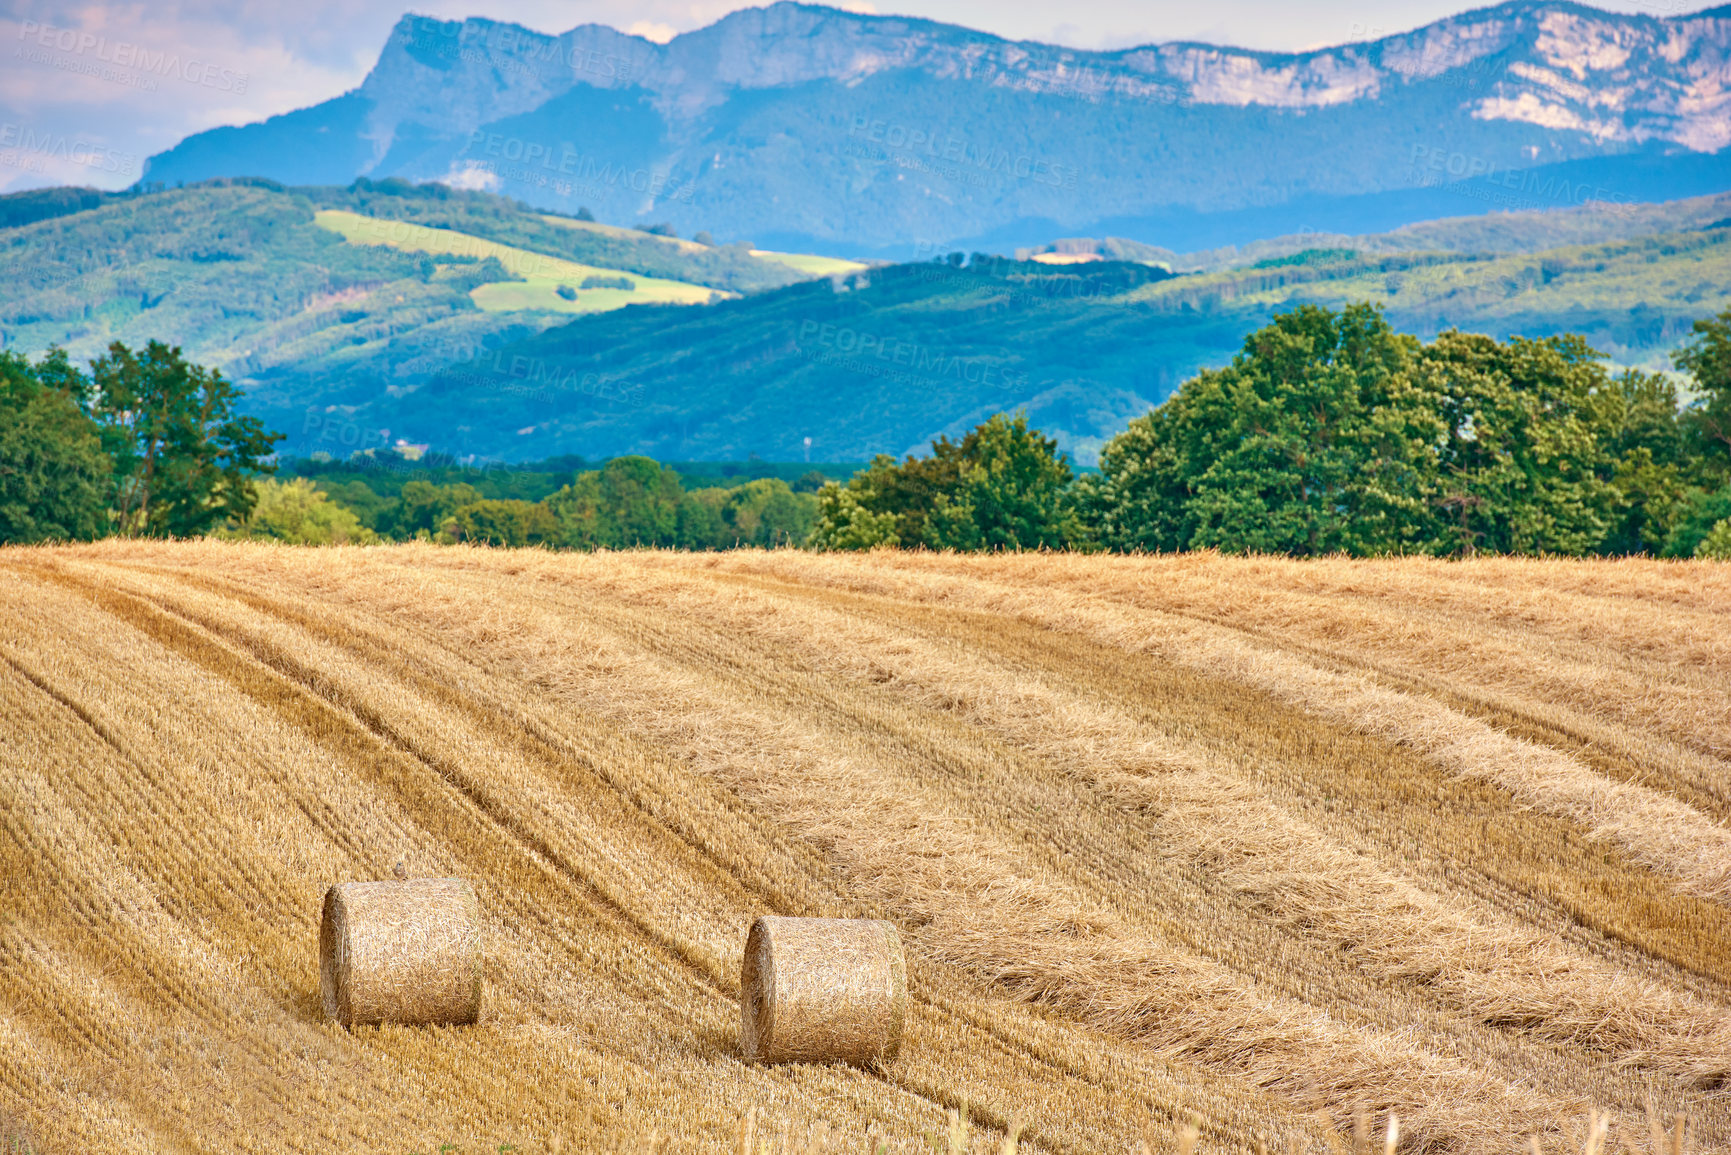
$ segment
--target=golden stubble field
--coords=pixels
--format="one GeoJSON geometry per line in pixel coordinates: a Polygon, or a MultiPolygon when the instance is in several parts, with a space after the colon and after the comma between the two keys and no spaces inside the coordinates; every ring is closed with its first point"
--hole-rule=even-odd
{"type": "Polygon", "coordinates": [[[509,552],[421,546],[343,550],[124,542],[0,553],[0,1140],[47,1152],[531,1152],[629,1148],[659,1134],[666,1150],[736,1150],[739,1119],[754,1110],[761,1136],[793,1147],[826,1130],[861,1151],[868,1128],[894,1150],[929,1151],[965,1100],[984,1151],[1014,1113],[1044,1152],[1124,1151],[1195,1116],[1202,1153],[1342,1149],[1358,1111],[1401,1116],[1405,1151],[1576,1151],[1590,1107],[1614,1113],[1613,1148],[1646,1151],[1646,1107],[1693,1116],[1698,1152],[1731,1148],[1731,566],[1630,561],[1319,562],[1218,558],[509,552]],[[738,971],[747,927],[760,913],[892,918],[908,946],[912,1004],[904,1053],[883,1069],[745,1066],[738,1058],[738,971]],[[414,874],[472,878],[486,914],[488,992],[480,1026],[339,1029],[321,1021],[316,960],[319,901],[330,882],[388,877],[399,860],[414,874]]]}

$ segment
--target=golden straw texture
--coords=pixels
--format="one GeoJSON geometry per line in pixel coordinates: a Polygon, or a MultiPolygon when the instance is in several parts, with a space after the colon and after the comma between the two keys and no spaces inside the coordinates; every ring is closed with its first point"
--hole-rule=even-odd
{"type": "Polygon", "coordinates": [[[742,1114],[780,1151],[820,1134],[902,1155],[930,1151],[963,1101],[978,1150],[998,1150],[1021,1114],[1023,1152],[1132,1152],[1152,1120],[1157,1155],[1194,1125],[1197,1155],[1351,1152],[1356,1118],[1399,1119],[1402,1155],[1581,1152],[1588,1105],[1612,1114],[1611,1149],[1648,1153],[1648,1117],[1690,1116],[1690,1152],[1731,1152],[1731,894],[1716,846],[1731,813],[1731,564],[1637,560],[1313,561],[1222,557],[628,552],[585,554],[433,547],[302,549],[219,543],[112,542],[0,551],[0,1117],[42,1151],[617,1151],[739,1152],[742,1114]],[[485,1015],[464,1028],[338,1027],[325,1014],[317,977],[321,904],[332,881],[391,878],[403,874],[470,880],[485,941],[485,1015]],[[908,965],[902,1047],[888,1062],[742,1062],[741,980],[751,926],[764,915],[890,921],[908,965]]]}
{"type": "Polygon", "coordinates": [[[901,1044],[907,997],[906,969],[899,935],[893,923],[879,920],[761,916],[749,932],[742,970],[742,1051],[748,1062],[837,1061],[859,1064],[893,1059],[901,1044]]]}
{"type": "Polygon", "coordinates": [[[469,1024],[478,1021],[482,995],[482,955],[477,896],[468,882],[458,879],[422,879],[405,881],[359,882],[332,886],[326,894],[320,936],[320,971],[322,1002],[327,1017],[346,1026],[387,1023],[416,1025],[469,1024]]]}

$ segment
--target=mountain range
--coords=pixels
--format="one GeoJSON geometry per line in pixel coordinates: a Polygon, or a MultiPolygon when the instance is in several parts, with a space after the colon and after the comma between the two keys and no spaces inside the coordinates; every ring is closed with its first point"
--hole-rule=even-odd
{"type": "Polygon", "coordinates": [[[1675,17],[1617,14],[1554,0],[1515,0],[1394,35],[1291,55],[1179,42],[1097,53],[999,38],[956,26],[785,2],[738,12],[661,45],[596,24],[553,36],[479,18],[457,22],[405,15],[361,86],[330,101],[251,125],[205,131],[150,159],[144,180],[172,185],[215,177],[261,176],[300,186],[396,177],[495,191],[539,206],[624,223],[651,220],[771,247],[907,259],[932,246],[1007,248],[1076,233],[1123,235],[1182,252],[1305,230],[1365,233],[1447,215],[1655,200],[1724,191],[1731,131],[1731,6],[1675,17]]]}
{"type": "Polygon", "coordinates": [[[408,442],[486,461],[641,452],[668,459],[855,459],[910,450],[1001,410],[1023,409],[1080,461],[1197,370],[1225,362],[1279,308],[1373,300],[1404,330],[1428,336],[1453,326],[1500,337],[1578,332],[1620,364],[1662,369],[1695,320],[1724,308],[1731,265],[1731,8],[1664,18],[1521,0],[1398,35],[1284,56],[1185,43],[1094,53],[1007,41],[949,25],[787,3],[742,11],[662,45],[593,24],[556,37],[486,20],[402,19],[359,89],[259,124],[201,132],[155,158],[133,190],[46,189],[0,198],[0,262],[19,274],[0,285],[0,348],[36,355],[57,344],[83,360],[115,341],[167,340],[243,385],[249,411],[288,434],[284,452],[346,454],[408,442]]]}

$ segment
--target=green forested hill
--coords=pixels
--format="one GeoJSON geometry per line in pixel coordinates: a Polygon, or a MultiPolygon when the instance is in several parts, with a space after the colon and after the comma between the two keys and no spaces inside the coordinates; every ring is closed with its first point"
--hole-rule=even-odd
{"type": "Polygon", "coordinates": [[[111,340],[164,339],[239,378],[279,368],[310,380],[355,372],[415,375],[453,349],[533,331],[562,319],[557,310],[519,309],[487,316],[468,296],[480,284],[515,279],[521,272],[475,257],[473,238],[604,270],[692,283],[723,291],[748,292],[794,283],[804,275],[781,261],[754,257],[748,247],[716,248],[640,232],[551,217],[500,197],[392,182],[341,189],[285,189],[268,181],[220,181],[178,190],[85,196],[81,189],[0,197],[0,222],[23,221],[0,229],[0,261],[16,274],[0,282],[0,337],[5,347],[33,353],[57,343],[79,358],[93,356],[111,340]],[[400,252],[384,244],[352,244],[314,221],[320,209],[339,209],[390,222],[407,222],[453,234],[453,255],[400,252]]]}
{"type": "MultiPolygon", "coordinates": [[[[1378,238],[1356,238],[1229,268],[1180,274],[1126,260],[1060,266],[986,258],[885,266],[799,282],[824,266],[739,246],[720,248],[531,211],[502,198],[392,182],[341,189],[284,189],[269,182],[235,181],[141,194],[20,198],[17,214],[36,220],[0,230],[0,344],[33,356],[58,343],[82,361],[118,338],[134,345],[162,338],[241,383],[250,410],[289,435],[286,452],[342,454],[403,439],[478,459],[645,453],[665,459],[859,460],[922,446],[938,433],[959,433],[998,410],[1022,408],[1081,460],[1200,367],[1223,363],[1276,309],[1302,302],[1378,301],[1399,328],[1427,336],[1450,326],[1502,336],[1578,332],[1622,363],[1661,367],[1694,319],[1723,309],[1731,283],[1731,229],[1712,226],[1527,253],[1381,252],[1378,238]],[[638,278],[679,281],[733,298],[706,305],[633,305],[573,320],[551,284],[508,284],[518,273],[490,255],[501,247],[638,278]],[[400,223],[423,243],[429,228],[454,239],[449,254],[351,242],[314,220],[324,209],[400,223]]],[[[1542,214],[1508,215],[1497,227],[1553,230],[1542,214]]],[[[1660,218],[1698,221],[1706,207],[1654,208],[1660,218]]],[[[597,286],[617,303],[649,297],[597,286]]]]}
{"type": "Polygon", "coordinates": [[[485,348],[409,393],[376,400],[358,417],[480,456],[529,457],[564,452],[797,459],[811,436],[816,454],[842,460],[916,448],[938,433],[958,433],[995,411],[1020,407],[1085,463],[1104,440],[1202,366],[1222,364],[1277,310],[1298,303],[1366,300],[1383,304],[1396,327],[1428,337],[1451,326],[1501,337],[1579,332],[1620,362],[1660,368],[1695,319],[1723,309],[1731,282],[1731,229],[1718,228],[1517,255],[1302,253],[1219,273],[1173,276],[1144,265],[1110,262],[1062,266],[998,260],[895,266],[687,311],[631,309],[572,322],[514,343],[485,348]]]}
{"type": "MultiPolygon", "coordinates": [[[[486,255],[497,244],[550,265],[589,265],[609,285],[632,286],[635,277],[674,280],[727,293],[752,292],[794,283],[810,275],[777,258],[754,256],[749,246],[718,247],[544,214],[502,197],[397,182],[292,190],[265,180],[225,180],[179,189],[102,195],[89,190],[45,190],[0,198],[0,265],[12,274],[0,281],[0,347],[34,355],[59,344],[80,361],[95,357],[114,339],[137,345],[160,338],[248,386],[253,407],[282,423],[317,399],[345,410],[408,386],[479,348],[498,345],[564,321],[571,307],[551,294],[524,294],[521,308],[507,292],[477,303],[474,289],[538,275],[540,268],[513,269],[486,255]],[[352,243],[314,218],[331,208],[384,221],[378,243],[352,243]],[[397,221],[452,237],[449,252],[409,252],[387,234],[397,221]]],[[[630,297],[610,287],[597,293],[621,304],[630,297]]]]}
{"type": "Polygon", "coordinates": [[[304,196],[275,188],[238,182],[108,200],[94,208],[0,232],[0,263],[18,272],[0,283],[0,332],[6,348],[33,353],[58,343],[80,360],[95,356],[113,339],[139,345],[154,337],[183,347],[191,357],[244,381],[259,372],[285,368],[308,381],[365,368],[388,375],[414,370],[414,357],[383,359],[384,350],[406,338],[427,349],[526,334],[558,320],[558,315],[484,313],[468,296],[475,286],[510,276],[499,264],[463,258],[433,258],[380,246],[355,246],[314,223],[314,205],[304,196]]]}
{"type": "Polygon", "coordinates": [[[1618,362],[1657,369],[1669,366],[1668,352],[1686,337],[1692,319],[1719,311],[1731,297],[1731,228],[1722,226],[1597,245],[1579,245],[1518,254],[1408,254],[1379,256],[1336,250],[1315,250],[1228,271],[1189,277],[1138,290],[1130,299],[1165,310],[1272,310],[1302,301],[1337,306],[1354,301],[1381,302],[1398,328],[1427,336],[1452,327],[1502,336],[1543,336],[1566,331],[1579,333],[1618,362]]]}
{"type": "Polygon", "coordinates": [[[439,443],[462,456],[539,457],[548,444],[579,453],[640,452],[663,459],[741,458],[754,453],[768,460],[799,460],[804,453],[826,460],[853,460],[920,447],[940,432],[960,433],[998,410],[1026,408],[1037,423],[1086,460],[1107,437],[1170,391],[1184,375],[1235,346],[1242,337],[1240,316],[1181,316],[1126,302],[1123,294],[1170,274],[1137,264],[1092,265],[1076,273],[1033,264],[981,258],[966,268],[940,264],[890,266],[688,310],[635,308],[577,320],[524,341],[481,349],[412,392],[379,400],[366,411],[372,422],[439,443]]]}
{"type": "Polygon", "coordinates": [[[345,209],[369,216],[445,229],[579,263],[604,266],[650,277],[695,283],[726,291],[749,292],[794,283],[802,275],[784,262],[755,257],[749,244],[716,246],[550,214],[493,194],[453,190],[439,184],[415,185],[397,179],[373,183],[362,180],[349,187],[300,190],[321,208],[345,209]]]}
{"type": "Polygon", "coordinates": [[[1065,239],[1017,251],[1024,258],[1049,253],[1162,263],[1178,272],[1213,272],[1289,256],[1306,250],[1347,249],[1367,254],[1386,255],[1419,253],[1520,254],[1584,244],[1601,244],[1712,227],[1731,219],[1731,192],[1655,203],[1592,203],[1547,211],[1509,211],[1429,220],[1369,235],[1312,231],[1276,236],[1241,245],[1181,253],[1119,237],[1065,239]]]}

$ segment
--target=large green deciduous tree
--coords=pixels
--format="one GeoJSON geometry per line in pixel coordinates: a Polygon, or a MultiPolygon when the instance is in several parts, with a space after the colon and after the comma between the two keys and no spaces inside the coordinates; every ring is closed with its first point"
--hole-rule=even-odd
{"type": "Polygon", "coordinates": [[[1599,440],[1609,465],[1609,478],[1615,494],[1609,533],[1597,546],[1598,552],[1619,555],[1660,552],[1688,496],[1689,456],[1674,382],[1666,375],[1627,369],[1599,391],[1596,423],[1599,440]]]}
{"type": "Polygon", "coordinates": [[[559,524],[559,543],[572,548],[672,547],[678,544],[683,491],[678,473],[644,456],[627,456],[610,460],[600,470],[579,473],[573,482],[545,500],[559,524]]]}
{"type": "Polygon", "coordinates": [[[92,366],[91,414],[102,428],[103,445],[114,462],[116,522],[120,533],[180,537],[199,536],[226,519],[245,523],[256,497],[249,476],[271,470],[264,461],[281,435],[267,432],[256,418],[236,416],[234,409],[241,392],[218,372],[186,362],[178,348],[154,340],[137,353],[117,341],[92,366]]]}
{"type": "Polygon", "coordinates": [[[1415,339],[1394,332],[1376,308],[1357,304],[1339,312],[1303,305],[1250,336],[1229,367],[1202,373],[1102,449],[1101,480],[1086,492],[1104,544],[1121,549],[1217,548],[1295,554],[1368,553],[1421,549],[1431,536],[1434,516],[1426,486],[1443,428],[1436,411],[1412,383],[1410,370],[1419,347],[1415,339]]]}
{"type": "MultiPolygon", "coordinates": [[[[1303,555],[1326,553],[1635,553],[1680,548],[1672,528],[1690,506],[1691,453],[1673,385],[1662,376],[1630,370],[1612,378],[1601,357],[1576,336],[1505,341],[1448,330],[1428,345],[1392,332],[1376,308],[1359,304],[1337,312],[1308,305],[1280,315],[1250,338],[1228,368],[1202,372],[1102,449],[1100,477],[1079,483],[1076,497],[1108,548],[1176,550],[1206,547],[1303,555]]],[[[1696,361],[1710,367],[1717,355],[1701,352],[1696,361]]]]}
{"type": "Polygon", "coordinates": [[[895,544],[957,550],[1062,548],[1079,543],[1086,533],[1070,494],[1073,472],[1053,440],[1028,427],[1026,416],[995,415],[956,442],[939,437],[929,457],[910,456],[900,463],[882,454],[844,486],[827,487],[819,494],[819,511],[810,542],[817,549],[858,549],[895,544]]]}
{"type": "Polygon", "coordinates": [[[310,479],[297,477],[285,482],[267,478],[255,482],[256,501],[246,523],[233,523],[218,530],[216,536],[232,540],[268,540],[300,545],[372,544],[378,536],[362,525],[355,512],[346,506],[330,500],[310,479]]]}
{"type": "Polygon", "coordinates": [[[1516,337],[1503,344],[1488,337],[1448,331],[1420,353],[1415,379],[1444,417],[1444,433],[1438,456],[1434,503],[1444,514],[1435,542],[1439,552],[1466,554],[1477,552],[1582,554],[1595,550],[1611,532],[1620,497],[1608,478],[1615,467],[1605,412],[1618,398],[1599,356],[1576,335],[1533,340],[1516,337]]]}
{"type": "Polygon", "coordinates": [[[811,533],[815,519],[816,503],[810,496],[794,493],[787,483],[777,478],[762,478],[753,480],[732,490],[722,510],[724,522],[733,532],[739,544],[766,548],[804,544],[811,533]]]}
{"type": "Polygon", "coordinates": [[[999,413],[966,434],[956,452],[960,465],[953,492],[934,506],[926,536],[933,547],[966,550],[1065,548],[1081,537],[1080,522],[1066,494],[1074,475],[1068,461],[1058,454],[1057,441],[1029,428],[1025,414],[1010,417],[999,413]]]}
{"type": "Polygon", "coordinates": [[[1731,476],[1731,307],[1714,317],[1695,321],[1693,325],[1694,338],[1675,355],[1674,365],[1692,377],[1699,398],[1688,410],[1688,421],[1702,465],[1713,480],[1731,476]]]}
{"type": "Polygon", "coordinates": [[[1693,556],[1704,559],[1726,561],[1731,561],[1731,516],[1717,523],[1712,530],[1696,547],[1693,556]]]}
{"type": "Polygon", "coordinates": [[[898,516],[892,512],[875,512],[862,502],[860,491],[850,486],[831,482],[818,491],[817,519],[808,543],[811,549],[826,551],[858,551],[899,544],[897,530],[898,516]]]}
{"type": "Polygon", "coordinates": [[[0,353],[0,543],[24,543],[51,540],[88,540],[104,535],[109,529],[108,501],[113,463],[103,451],[98,430],[80,406],[87,382],[56,349],[34,367],[15,353],[0,353]]]}
{"type": "Polygon", "coordinates": [[[446,543],[463,542],[513,548],[557,544],[560,532],[559,522],[545,504],[515,499],[483,499],[459,507],[445,522],[436,540],[446,543]]]}
{"type": "Polygon", "coordinates": [[[473,486],[462,482],[446,485],[435,485],[421,478],[405,482],[397,501],[380,516],[380,525],[385,533],[400,539],[429,538],[441,532],[457,510],[482,500],[482,494],[473,486]]]}

